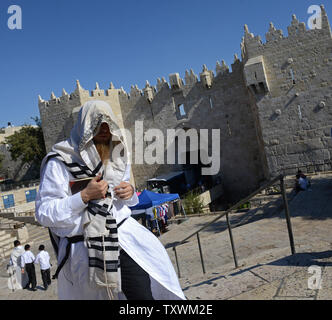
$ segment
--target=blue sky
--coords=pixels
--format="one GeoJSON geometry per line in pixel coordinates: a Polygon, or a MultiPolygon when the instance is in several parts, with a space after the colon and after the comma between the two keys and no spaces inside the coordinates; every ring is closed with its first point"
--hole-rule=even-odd
{"type": "MultiPolygon", "coordinates": [[[[93,90],[97,81],[102,89],[107,89],[111,80],[117,89],[122,86],[129,93],[131,85],[137,84],[142,90],[147,79],[154,86],[158,77],[165,77],[167,81],[170,73],[178,72],[183,79],[186,69],[192,68],[197,75],[202,71],[203,63],[210,69],[215,70],[216,61],[224,59],[230,67],[235,53],[240,57],[240,46],[244,24],[248,24],[250,32],[261,35],[263,42],[271,20],[286,36],[293,12],[305,24],[310,16],[307,12],[309,5],[321,5],[313,0],[272,1],[268,0],[235,0],[231,1],[213,0],[123,0],[119,1],[107,0],[0,0],[0,39],[1,43],[0,58],[1,67],[0,76],[0,106],[1,110],[0,127],[6,126],[8,121],[18,125],[33,123],[31,117],[39,116],[38,101],[39,94],[46,100],[50,99],[51,91],[57,96],[61,96],[63,87],[69,94],[75,90],[75,82],[77,78],[86,90],[93,90]],[[8,17],[8,7],[14,4],[22,8],[22,30],[10,30],[7,25],[8,17]]],[[[331,20],[332,14],[332,5],[325,0],[324,5],[331,20]]]]}

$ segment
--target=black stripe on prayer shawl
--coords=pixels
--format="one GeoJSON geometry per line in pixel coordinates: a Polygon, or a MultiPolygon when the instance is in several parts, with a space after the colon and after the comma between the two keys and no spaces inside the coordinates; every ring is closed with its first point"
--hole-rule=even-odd
{"type": "MultiPolygon", "coordinates": [[[[105,209],[108,210],[109,208],[110,207],[106,204],[103,204],[102,206],[96,203],[91,203],[91,207],[96,207],[105,211],[105,209]]],[[[112,204],[111,207],[113,206],[112,204]]]]}
{"type": "Polygon", "coordinates": [[[100,161],[96,168],[92,171],[92,174],[96,175],[99,171],[102,166],[103,162],[102,164],[102,161],[100,161]]]}
{"type": "MultiPolygon", "coordinates": [[[[111,237],[109,237],[105,236],[104,239],[105,242],[113,242],[117,241],[117,238],[111,237]]],[[[102,239],[104,238],[100,237],[91,237],[93,238],[89,238],[89,240],[94,241],[102,242],[102,239]]]]}
{"type": "MultiPolygon", "coordinates": [[[[90,262],[95,262],[97,263],[104,264],[104,262],[103,260],[96,257],[89,257],[90,262]]],[[[118,260],[107,260],[109,261],[105,261],[105,264],[108,265],[119,265],[119,264],[118,260]]]]}
{"type": "Polygon", "coordinates": [[[94,177],[96,176],[91,173],[88,173],[84,171],[80,170],[81,171],[71,171],[72,175],[76,178],[83,178],[87,176],[90,177],[94,177]]]}
{"type": "Polygon", "coordinates": [[[108,228],[106,225],[106,228],[109,232],[111,234],[116,234],[117,233],[117,229],[115,228],[108,228]]]}
{"type": "MultiPolygon", "coordinates": [[[[120,265],[118,261],[119,260],[112,260],[108,261],[105,261],[106,269],[107,272],[117,272],[120,265]]],[[[89,267],[94,267],[104,270],[104,261],[101,259],[90,257],[89,258],[89,267]]]]}
{"type": "MultiPolygon", "coordinates": [[[[108,251],[118,251],[118,245],[117,243],[113,246],[105,246],[105,250],[108,251]]],[[[101,246],[94,244],[92,244],[88,246],[89,250],[91,247],[91,249],[95,249],[101,251],[103,251],[103,246],[101,246]]],[[[118,240],[118,238],[114,238],[116,243],[118,240]]]]}
{"type": "Polygon", "coordinates": [[[90,207],[88,205],[87,209],[92,215],[97,216],[95,215],[100,215],[104,217],[107,217],[108,213],[106,212],[99,211],[95,211],[90,207]]]}
{"type": "Polygon", "coordinates": [[[79,167],[82,171],[86,172],[90,172],[92,173],[90,169],[86,166],[83,166],[77,163],[66,163],[66,166],[70,168],[72,168],[79,167]]]}

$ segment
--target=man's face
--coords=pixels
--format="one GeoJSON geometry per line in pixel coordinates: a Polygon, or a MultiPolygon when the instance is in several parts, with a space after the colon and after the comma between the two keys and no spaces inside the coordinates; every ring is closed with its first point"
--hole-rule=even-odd
{"type": "Polygon", "coordinates": [[[94,137],[93,140],[96,144],[109,144],[111,138],[111,134],[107,123],[102,123],[98,132],[94,137]]]}

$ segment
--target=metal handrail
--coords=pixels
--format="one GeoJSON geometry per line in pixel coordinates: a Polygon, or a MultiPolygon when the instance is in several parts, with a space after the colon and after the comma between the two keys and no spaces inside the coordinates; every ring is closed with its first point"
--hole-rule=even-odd
{"type": "Polygon", "coordinates": [[[245,198],[241,200],[228,209],[211,221],[181,241],[174,244],[173,249],[175,256],[179,279],[180,277],[180,271],[178,261],[178,256],[175,248],[187,242],[187,240],[191,238],[196,235],[198,243],[203,273],[205,273],[205,269],[202,251],[201,245],[198,234],[203,230],[226,215],[227,224],[229,232],[235,266],[235,268],[238,268],[238,265],[235,248],[232,234],[230,220],[229,222],[228,214],[239,207],[243,204],[247,202],[263,190],[273,185],[279,180],[280,182],[282,198],[284,203],[286,219],[289,236],[291,250],[292,254],[295,254],[294,240],[292,231],[289,211],[287,198],[285,190],[284,179],[284,175],[279,175],[266,183],[254,192],[245,198]]]}

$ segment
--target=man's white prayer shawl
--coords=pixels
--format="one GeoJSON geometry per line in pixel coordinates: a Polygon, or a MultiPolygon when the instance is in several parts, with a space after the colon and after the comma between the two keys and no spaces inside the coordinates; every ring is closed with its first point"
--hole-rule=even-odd
{"type": "MultiPolygon", "coordinates": [[[[149,274],[151,282],[151,289],[154,299],[161,300],[185,299],[172,263],[165,248],[158,239],[147,229],[130,216],[131,212],[127,205],[134,206],[139,202],[135,193],[131,199],[125,200],[115,197],[113,203],[113,212],[116,216],[118,224],[125,219],[124,223],[118,229],[118,238],[120,247],[144,270],[149,274]]],[[[42,225],[51,229],[54,234],[60,238],[59,245],[59,253],[58,262],[65,254],[67,242],[66,237],[72,237],[83,232],[83,218],[89,222],[89,218],[84,216],[86,207],[80,197],[71,194],[68,184],[71,178],[68,168],[61,162],[57,160],[50,160],[47,165],[43,162],[41,173],[41,181],[36,199],[36,219],[42,225]]],[[[58,293],[59,299],[76,299],[83,300],[108,299],[107,290],[103,287],[97,286],[89,281],[88,250],[84,242],[78,242],[71,245],[72,249],[68,260],[59,275],[58,286],[58,293]]],[[[87,107],[101,109],[110,115],[111,107],[106,103],[97,101],[85,103],[79,117],[78,121],[72,131],[70,139],[57,145],[67,151],[73,162],[82,160],[91,170],[98,164],[99,156],[90,139],[94,133],[92,122],[100,120],[92,120],[93,115],[88,115],[87,107]],[[86,144],[86,148],[80,148],[86,144]]],[[[112,186],[118,185],[120,181],[130,181],[130,162],[127,166],[123,177],[123,171],[125,164],[125,159],[115,159],[108,163],[105,177],[112,186]]],[[[110,122],[106,119],[111,131],[117,129],[116,122],[110,122]]],[[[118,299],[126,299],[123,293],[119,291],[118,299]]],[[[112,120],[113,114],[108,117],[112,120]]]]}
{"type": "Polygon", "coordinates": [[[44,160],[41,167],[43,168],[45,162],[54,157],[63,162],[74,177],[78,179],[89,177],[94,177],[100,173],[104,176],[103,167],[100,157],[93,142],[93,138],[97,133],[102,123],[107,123],[113,138],[111,139],[121,141],[113,151],[111,157],[111,163],[113,171],[112,179],[108,181],[109,186],[107,199],[91,201],[83,214],[84,238],[87,244],[89,255],[89,268],[90,280],[100,286],[116,288],[120,283],[121,276],[120,272],[118,238],[116,221],[112,214],[113,198],[113,188],[119,184],[123,179],[128,157],[127,150],[115,117],[109,105],[102,101],[92,101],[84,104],[80,111],[75,125],[71,132],[70,139],[54,145],[51,151],[44,160]]]}

